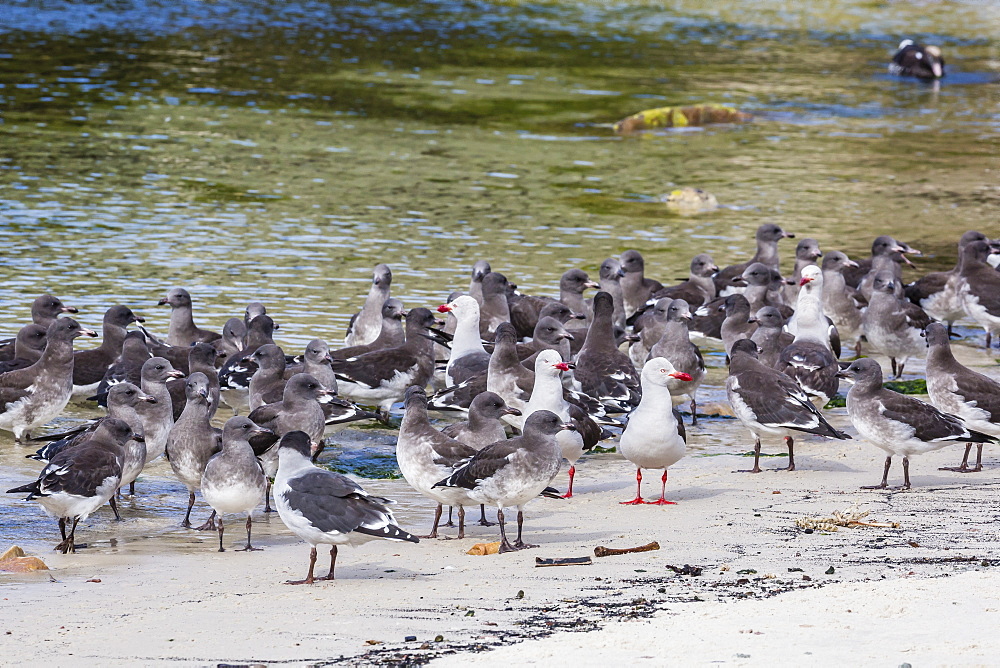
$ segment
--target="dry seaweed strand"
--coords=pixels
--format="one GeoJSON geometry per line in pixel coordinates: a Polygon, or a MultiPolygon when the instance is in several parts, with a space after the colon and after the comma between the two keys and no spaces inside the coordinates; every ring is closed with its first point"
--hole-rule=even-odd
{"type": "Polygon", "coordinates": [[[897,522],[870,522],[865,520],[871,511],[861,511],[855,505],[845,511],[836,511],[829,517],[812,517],[800,518],[795,521],[796,526],[803,529],[808,529],[833,532],[837,531],[840,527],[865,527],[888,528],[900,528],[901,524],[897,522]]]}

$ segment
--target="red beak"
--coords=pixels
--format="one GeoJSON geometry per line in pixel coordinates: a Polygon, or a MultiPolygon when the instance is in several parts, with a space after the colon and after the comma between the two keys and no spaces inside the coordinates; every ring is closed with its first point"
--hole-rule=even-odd
{"type": "Polygon", "coordinates": [[[669,374],[669,376],[677,379],[683,381],[692,381],[693,379],[691,375],[687,373],[683,372],[676,372],[669,374]]]}
{"type": "Polygon", "coordinates": [[[440,313],[446,313],[452,311],[452,307],[448,304],[443,304],[437,307],[437,311],[440,313]]]}
{"type": "Polygon", "coordinates": [[[570,368],[569,364],[564,362],[561,362],[554,365],[553,366],[558,369],[562,371],[568,371],[570,368]]]}
{"type": "Polygon", "coordinates": [[[814,279],[806,277],[802,277],[799,283],[799,287],[803,286],[808,283],[813,281],[814,279]]]}

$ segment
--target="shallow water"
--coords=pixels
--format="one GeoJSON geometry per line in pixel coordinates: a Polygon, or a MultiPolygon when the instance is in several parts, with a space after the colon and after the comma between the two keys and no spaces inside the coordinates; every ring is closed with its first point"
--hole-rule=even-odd
{"type": "MultiPolygon", "coordinates": [[[[651,275],[666,281],[686,274],[689,257],[708,248],[720,265],[748,257],[755,227],[767,221],[853,255],[864,255],[875,234],[890,233],[925,251],[921,271],[953,263],[953,242],[967,228],[997,235],[1000,11],[992,2],[886,3],[847,1],[822,10],[807,2],[714,3],[680,0],[670,3],[537,2],[533,3],[152,2],[78,3],[14,0],[0,9],[0,226],[6,242],[0,332],[15,333],[34,296],[48,290],[81,309],[80,321],[97,327],[108,303],[127,303],[156,331],[166,331],[166,309],[154,305],[170,286],[183,285],[194,293],[199,323],[218,328],[250,300],[262,300],[282,325],[278,342],[295,349],[316,335],[337,342],[366,290],[372,265],[386,261],[394,270],[393,292],[410,306],[433,305],[464,284],[473,261],[485,257],[527,291],[552,293],[563,270],[576,265],[594,273],[603,258],[629,248],[642,249],[651,275]],[[755,114],[753,124],[662,131],[629,138],[615,137],[609,124],[647,107],[721,102],[755,114]],[[938,86],[889,77],[884,67],[899,40],[908,36],[942,45],[950,73],[938,86]],[[717,195],[721,209],[694,217],[672,216],[658,198],[681,185],[703,187],[717,195]]],[[[0,541],[52,536],[52,525],[35,507],[5,498],[0,503],[0,541]]],[[[392,449],[389,432],[354,430],[342,438],[350,467],[364,472],[392,449]]],[[[179,487],[165,474],[151,483],[158,502],[147,519],[159,526],[178,511],[179,487]]],[[[38,470],[0,433],[2,479],[17,482],[38,470]]],[[[717,420],[693,439],[693,448],[723,448],[745,437],[729,423],[717,420]]],[[[721,400],[718,381],[701,392],[702,400],[721,400]]],[[[91,415],[89,408],[73,407],[66,420],[91,415]]]]}

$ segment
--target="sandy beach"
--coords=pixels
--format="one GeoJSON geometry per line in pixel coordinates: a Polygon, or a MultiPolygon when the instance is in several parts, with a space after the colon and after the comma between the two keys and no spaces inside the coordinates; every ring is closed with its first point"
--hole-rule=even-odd
{"type": "MultiPolygon", "coordinates": [[[[987,448],[983,473],[964,475],[937,469],[958,463],[961,444],[913,460],[910,492],[858,490],[878,480],[884,455],[864,441],[805,440],[796,452],[798,470],[744,474],[747,436],[735,420],[715,418],[690,431],[691,453],[672,469],[667,495],[677,506],[620,506],[634,494],[634,469],[616,453],[589,456],[578,467],[576,498],[568,500],[538,499],[526,508],[525,538],[541,547],[507,555],[469,556],[471,545],[496,539],[497,529],[472,525],[465,540],[423,540],[419,545],[378,542],[340,552],[337,581],[301,587],[282,584],[305,575],[309,547],[295,539],[275,516],[255,515],[255,552],[216,552],[216,533],[183,530],[172,520],[127,519],[116,525],[105,508],[81,526],[80,537],[92,545],[74,555],[49,554],[44,540],[26,546],[50,565],[50,572],[0,575],[0,628],[6,665],[411,665],[428,662],[446,667],[481,660],[471,654],[492,649],[486,660],[557,666],[606,665],[610,658],[650,665],[777,665],[782,664],[989,665],[1000,644],[987,630],[1000,618],[995,496],[1000,477],[995,450],[987,448]],[[804,531],[794,521],[853,508],[870,512],[866,520],[901,525],[804,531]],[[631,547],[658,540],[661,550],[593,559],[592,565],[538,569],[535,558],[588,557],[596,546],[631,547]],[[700,575],[674,573],[687,565],[700,568],[700,575]]],[[[428,529],[433,509],[401,480],[368,480],[366,489],[396,499],[401,526],[420,533],[428,529]]],[[[160,462],[139,481],[170,483],[169,467],[160,462]]],[[[238,547],[243,522],[228,521],[227,546],[238,547]]],[[[648,471],[644,493],[652,497],[660,476],[648,471]]],[[[961,348],[966,360],[989,361],[972,348],[961,348]]],[[[843,408],[830,411],[838,427],[847,424],[843,408]]],[[[784,457],[763,459],[768,470],[785,465],[784,457]]],[[[781,445],[769,443],[765,452],[780,453],[781,445]]],[[[140,494],[133,504],[156,502],[140,494]]]]}

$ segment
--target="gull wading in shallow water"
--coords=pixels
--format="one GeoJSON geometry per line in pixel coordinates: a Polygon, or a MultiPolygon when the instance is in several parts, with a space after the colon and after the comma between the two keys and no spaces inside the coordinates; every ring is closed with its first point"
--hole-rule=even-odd
{"type": "Polygon", "coordinates": [[[97,337],[96,332],[82,327],[70,317],[53,321],[49,326],[46,335],[46,347],[38,361],[28,367],[0,374],[0,428],[14,433],[15,439],[19,443],[29,436],[31,431],[59,415],[68,403],[73,391],[73,371],[74,367],[73,340],[82,335],[97,337]]]}
{"type": "Polygon", "coordinates": [[[246,513],[247,543],[240,551],[258,550],[251,545],[252,512],[264,497],[267,487],[267,482],[261,462],[256,458],[249,440],[257,436],[264,436],[274,434],[269,430],[259,427],[247,418],[237,417],[229,418],[224,427],[222,437],[222,449],[207,462],[202,479],[201,492],[206,501],[216,511],[219,536],[219,551],[224,552],[223,537],[224,532],[223,515],[231,513],[246,513]]]}
{"type": "Polygon", "coordinates": [[[55,548],[64,554],[76,552],[75,533],[78,522],[87,517],[110,500],[120,485],[125,443],[130,439],[140,439],[124,421],[111,418],[103,421],[91,438],[81,444],[56,454],[32,483],[11,489],[7,493],[29,493],[25,500],[37,500],[48,515],[58,518],[62,541],[55,548]],[[68,536],[66,530],[67,520],[73,520],[68,536]]]}
{"type": "Polygon", "coordinates": [[[345,346],[353,346],[369,344],[377,338],[381,329],[382,306],[390,297],[390,290],[392,279],[392,273],[388,265],[380,264],[374,268],[371,288],[361,311],[353,316],[350,321],[345,339],[345,346]]]}

